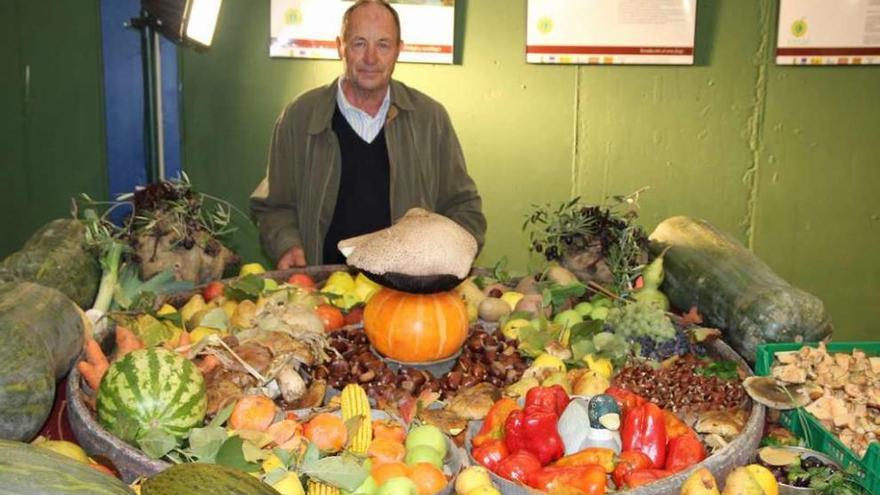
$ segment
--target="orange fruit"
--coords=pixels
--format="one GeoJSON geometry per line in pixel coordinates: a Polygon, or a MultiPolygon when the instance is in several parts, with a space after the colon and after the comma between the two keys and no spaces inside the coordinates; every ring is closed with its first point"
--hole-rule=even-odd
{"type": "Polygon", "coordinates": [[[371,475],[378,486],[380,486],[389,479],[396,477],[408,477],[409,472],[407,466],[400,462],[393,462],[373,466],[371,473],[371,475]]]}
{"type": "Polygon", "coordinates": [[[304,427],[304,435],[322,451],[329,452],[337,452],[341,450],[345,444],[348,433],[344,422],[341,417],[335,415],[330,413],[321,413],[312,418],[304,427]]]}
{"type": "Polygon", "coordinates": [[[374,439],[387,438],[399,443],[403,443],[406,438],[406,432],[401,424],[394,420],[389,420],[374,420],[372,423],[372,428],[374,439]]]}
{"type": "Polygon", "coordinates": [[[408,476],[415,484],[418,489],[419,495],[433,495],[438,493],[446,487],[448,481],[442,471],[430,463],[417,463],[409,467],[409,472],[408,476]]]}
{"type": "Polygon", "coordinates": [[[325,332],[332,332],[341,329],[345,324],[345,318],[340,309],[330,304],[321,304],[315,310],[318,316],[321,320],[324,326],[325,332]]]}
{"type": "Polygon", "coordinates": [[[237,430],[242,429],[264,431],[268,429],[275,419],[277,408],[273,400],[268,397],[261,395],[251,395],[239,399],[234,407],[228,422],[229,426],[233,429],[237,430]]]}
{"type": "Polygon", "coordinates": [[[367,455],[373,459],[374,465],[388,463],[401,462],[405,459],[406,449],[402,443],[386,437],[381,437],[373,440],[368,448],[367,455]]]}

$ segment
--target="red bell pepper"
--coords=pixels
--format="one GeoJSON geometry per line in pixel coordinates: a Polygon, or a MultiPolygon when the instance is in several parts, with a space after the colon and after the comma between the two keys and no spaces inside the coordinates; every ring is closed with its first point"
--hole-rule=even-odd
{"type": "Polygon", "coordinates": [[[552,466],[563,467],[568,467],[590,465],[599,465],[608,473],[614,472],[615,466],[615,451],[609,448],[595,447],[590,447],[573,454],[563,457],[555,462],[552,466]]]}
{"type": "Polygon", "coordinates": [[[535,455],[525,450],[521,450],[510,455],[505,458],[498,463],[494,472],[505,479],[525,484],[528,476],[532,473],[540,470],[542,467],[541,463],[535,455]]]}
{"type": "Polygon", "coordinates": [[[498,463],[508,456],[509,452],[504,441],[500,439],[489,441],[478,447],[474,447],[472,451],[472,455],[475,460],[490,470],[494,470],[498,463]]]}
{"type": "Polygon", "coordinates": [[[570,400],[569,396],[560,385],[553,385],[549,387],[534,387],[527,392],[525,403],[525,410],[539,408],[553,412],[560,416],[567,406],[570,400]]]}
{"type": "Polygon", "coordinates": [[[625,480],[625,484],[627,488],[634,488],[651,483],[671,475],[673,473],[660,469],[641,469],[628,474],[625,480]]]}
{"type": "Polygon", "coordinates": [[[666,426],[667,440],[669,441],[679,436],[686,434],[695,434],[691,428],[686,424],[674,413],[664,409],[663,411],[665,428],[666,426]]]}
{"type": "Polygon", "coordinates": [[[664,418],[662,411],[657,405],[649,402],[630,410],[625,417],[620,431],[623,450],[639,450],[650,458],[655,468],[661,469],[665,464],[667,439],[664,418]]]}
{"type": "Polygon", "coordinates": [[[612,474],[612,478],[618,490],[622,490],[625,485],[625,478],[634,471],[652,468],[653,464],[650,458],[640,451],[636,450],[624,450],[618,457],[616,466],[612,474]]]}
{"type": "Polygon", "coordinates": [[[527,478],[528,485],[539,490],[552,493],[557,491],[559,487],[568,487],[573,488],[586,495],[603,495],[606,491],[606,472],[601,466],[593,465],[585,465],[583,466],[571,466],[567,467],[547,466],[530,474],[527,478]]]}
{"type": "Polygon", "coordinates": [[[616,386],[610,386],[604,393],[612,396],[617,401],[621,411],[621,418],[623,418],[628,411],[647,402],[646,399],[639,395],[616,386]]]}
{"type": "Polygon", "coordinates": [[[564,455],[564,444],[557,430],[558,416],[552,412],[538,409],[529,411],[518,410],[511,413],[506,422],[505,429],[505,441],[509,451],[513,453],[527,451],[535,455],[544,466],[564,455]]]}
{"type": "Polygon", "coordinates": [[[558,418],[567,405],[570,399],[562,387],[558,385],[548,387],[534,387],[526,395],[525,409],[521,410],[515,410],[509,414],[505,423],[504,438],[509,451],[513,453],[523,450],[533,453],[540,461],[543,466],[564,455],[564,445],[557,429],[558,418]]]}
{"type": "Polygon", "coordinates": [[[667,455],[664,468],[668,471],[675,473],[683,470],[705,459],[707,455],[705,448],[699,438],[694,434],[684,434],[669,441],[667,445],[667,455]]]}
{"type": "Polygon", "coordinates": [[[488,412],[480,430],[471,442],[474,447],[479,447],[493,440],[499,440],[504,438],[504,432],[505,422],[510,413],[520,408],[514,399],[505,397],[495,402],[488,412]]]}

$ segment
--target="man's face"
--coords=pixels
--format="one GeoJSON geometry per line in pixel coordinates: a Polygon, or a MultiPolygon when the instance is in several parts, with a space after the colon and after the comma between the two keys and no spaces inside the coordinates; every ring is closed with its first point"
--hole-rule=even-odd
{"type": "Polygon", "coordinates": [[[385,91],[389,84],[401,47],[398,32],[391,13],[384,7],[374,4],[368,4],[358,8],[352,13],[345,39],[337,38],[337,44],[340,57],[344,61],[345,76],[355,91],[368,93],[385,91]]]}

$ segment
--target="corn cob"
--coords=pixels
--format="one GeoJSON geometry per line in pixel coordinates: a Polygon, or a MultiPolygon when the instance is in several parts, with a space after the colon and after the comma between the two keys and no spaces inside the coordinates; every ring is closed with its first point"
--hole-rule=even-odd
{"type": "Polygon", "coordinates": [[[356,384],[349,384],[343,390],[341,394],[341,407],[343,419],[348,420],[357,417],[361,417],[362,421],[357,431],[351,440],[350,445],[350,450],[355,453],[365,454],[369,447],[372,439],[371,410],[368,398],[363,388],[356,384]]]}
{"type": "Polygon", "coordinates": [[[340,495],[340,489],[318,481],[309,480],[307,485],[308,489],[307,491],[307,495],[340,495]]]}

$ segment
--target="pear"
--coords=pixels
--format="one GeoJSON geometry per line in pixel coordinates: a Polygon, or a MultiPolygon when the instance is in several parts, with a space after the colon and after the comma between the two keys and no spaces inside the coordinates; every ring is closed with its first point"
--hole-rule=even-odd
{"type": "Polygon", "coordinates": [[[725,482],[725,487],[721,495],[765,495],[765,492],[759,483],[746,467],[739,467],[732,471],[728,476],[725,482]]]}
{"type": "Polygon", "coordinates": [[[525,377],[510,385],[506,388],[506,392],[511,395],[524,397],[529,390],[540,385],[540,383],[536,377],[525,377]]]}
{"type": "Polygon", "coordinates": [[[257,310],[257,305],[252,301],[248,300],[244,300],[237,305],[229,322],[231,326],[243,329],[254,327],[254,320],[257,310]]]}
{"type": "Polygon", "coordinates": [[[481,291],[471,277],[465,280],[454,289],[454,292],[461,296],[466,302],[472,303],[477,307],[487,296],[481,291]]]}
{"type": "Polygon", "coordinates": [[[179,312],[183,321],[187,321],[195,314],[206,306],[206,302],[201,294],[194,294],[180,310],[179,312]]]}
{"type": "Polygon", "coordinates": [[[545,272],[545,278],[550,281],[560,285],[568,285],[579,282],[579,279],[569,270],[555,263],[549,266],[545,272]]]}
{"type": "Polygon", "coordinates": [[[689,476],[682,486],[680,495],[720,495],[715,479],[711,472],[705,468],[701,468],[689,476]]]}
{"type": "Polygon", "coordinates": [[[566,372],[562,371],[556,371],[549,375],[540,385],[544,387],[548,387],[559,384],[565,390],[567,394],[572,394],[572,385],[570,381],[567,377],[566,372]]]}

